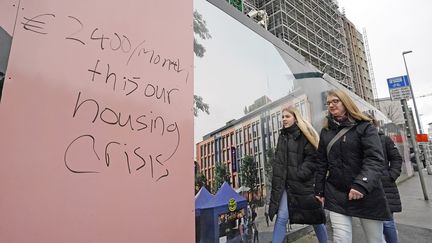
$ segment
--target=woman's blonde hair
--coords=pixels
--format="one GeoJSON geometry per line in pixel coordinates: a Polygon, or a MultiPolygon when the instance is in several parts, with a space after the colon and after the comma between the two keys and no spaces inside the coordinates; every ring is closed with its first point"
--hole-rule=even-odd
{"type": "MultiPolygon", "coordinates": [[[[345,109],[349,116],[353,118],[358,121],[371,121],[371,118],[370,118],[361,112],[357,106],[349,96],[343,91],[338,89],[334,89],[327,92],[327,97],[330,96],[334,96],[338,98],[342,103],[345,108],[345,109]]],[[[328,128],[328,124],[327,121],[324,125],[324,127],[328,128]]]]}
{"type": "Polygon", "coordinates": [[[309,122],[305,120],[299,111],[294,107],[290,106],[290,107],[283,108],[282,112],[286,111],[287,112],[288,112],[294,116],[297,122],[297,125],[301,131],[310,143],[316,148],[318,147],[319,140],[319,136],[318,134],[309,122]]]}

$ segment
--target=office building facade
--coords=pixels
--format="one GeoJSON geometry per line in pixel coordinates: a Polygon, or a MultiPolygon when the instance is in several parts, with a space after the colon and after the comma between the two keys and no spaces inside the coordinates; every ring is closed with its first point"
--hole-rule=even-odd
{"type": "MultiPolygon", "coordinates": [[[[251,156],[256,164],[257,172],[257,197],[266,196],[268,188],[265,187],[268,177],[265,166],[269,166],[268,161],[269,160],[268,151],[274,151],[276,147],[279,134],[282,124],[281,112],[283,107],[294,106],[298,109],[307,120],[311,117],[309,103],[305,94],[294,98],[287,96],[276,101],[265,104],[261,107],[255,109],[239,119],[230,121],[224,126],[204,136],[202,141],[196,144],[196,156],[199,168],[199,172],[205,176],[207,180],[207,184],[212,191],[216,191],[215,184],[215,169],[217,164],[222,163],[227,167],[230,175],[230,184],[236,189],[244,184],[241,175],[241,168],[242,162],[246,156],[251,156]]],[[[265,99],[263,97],[258,100],[265,99]]]]}
{"type": "Polygon", "coordinates": [[[369,72],[368,64],[365,47],[363,40],[363,35],[358,31],[353,23],[344,15],[342,15],[342,19],[345,35],[346,40],[350,66],[351,71],[352,75],[353,91],[359,96],[368,102],[373,104],[374,100],[373,87],[371,78],[369,72]]]}

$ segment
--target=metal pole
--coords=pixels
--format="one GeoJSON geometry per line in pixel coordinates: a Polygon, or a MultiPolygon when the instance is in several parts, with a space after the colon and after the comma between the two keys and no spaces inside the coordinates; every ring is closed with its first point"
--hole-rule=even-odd
{"type": "MultiPolygon", "coordinates": [[[[412,87],[408,69],[407,66],[405,58],[405,54],[408,54],[413,52],[411,51],[403,51],[402,54],[403,58],[409,85],[411,97],[413,101],[415,113],[416,113],[416,118],[419,129],[419,133],[422,134],[423,134],[422,125],[420,120],[419,113],[417,109],[416,102],[412,87]]],[[[429,175],[432,175],[432,169],[429,163],[429,161],[426,161],[426,157],[425,158],[427,171],[429,175]]],[[[423,148],[423,153],[425,153],[424,149],[423,148]]],[[[425,156],[427,155],[423,155],[425,156]]]]}
{"type": "Polygon", "coordinates": [[[426,186],[424,181],[423,172],[422,174],[423,165],[420,160],[419,155],[419,148],[416,140],[414,128],[414,125],[409,114],[409,112],[407,102],[404,98],[401,101],[403,108],[403,110],[407,112],[407,118],[408,126],[411,137],[413,147],[416,161],[418,171],[421,185],[423,192],[425,201],[426,200],[428,200],[428,195],[426,186]]]}

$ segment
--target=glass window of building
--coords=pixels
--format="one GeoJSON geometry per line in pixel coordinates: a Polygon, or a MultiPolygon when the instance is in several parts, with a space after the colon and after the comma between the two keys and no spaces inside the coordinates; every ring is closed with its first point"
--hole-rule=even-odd
{"type": "Polygon", "coordinates": [[[277,124],[276,121],[275,114],[272,114],[271,119],[271,126],[272,126],[271,130],[273,130],[273,131],[277,129],[278,125],[275,124],[277,124]]]}
{"type": "Polygon", "coordinates": [[[260,123],[258,120],[256,123],[256,134],[257,132],[256,136],[260,136],[260,129],[261,131],[260,127],[260,123]]]}
{"type": "Polygon", "coordinates": [[[276,118],[278,126],[277,129],[278,127],[278,131],[281,127],[282,129],[281,116],[281,112],[277,112],[276,114],[276,118]]]}

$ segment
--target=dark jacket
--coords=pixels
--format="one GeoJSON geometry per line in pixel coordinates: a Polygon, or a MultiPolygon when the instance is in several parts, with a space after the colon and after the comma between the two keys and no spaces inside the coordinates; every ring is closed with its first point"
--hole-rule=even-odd
{"type": "Polygon", "coordinates": [[[325,197],[325,208],[331,211],[350,216],[376,220],[389,220],[391,216],[380,179],[383,171],[383,165],[384,161],[382,148],[376,128],[368,122],[364,121],[354,121],[348,120],[342,123],[339,123],[328,117],[329,126],[321,130],[319,147],[318,148],[318,164],[316,174],[316,178],[315,191],[316,195],[325,197]],[[335,142],[330,151],[328,157],[326,150],[327,146],[332,139],[343,128],[351,125],[353,127],[343,136],[335,142]],[[348,200],[348,195],[351,188],[361,192],[365,196],[361,199],[357,200],[348,200]]]}
{"type": "Polygon", "coordinates": [[[301,132],[297,125],[290,126],[292,127],[282,129],[277,144],[273,166],[272,188],[269,209],[269,216],[271,221],[279,208],[279,204],[284,190],[287,191],[289,218],[291,224],[319,224],[325,222],[325,215],[321,203],[315,198],[313,185],[314,181],[314,176],[316,164],[316,150],[305,137],[301,132]]]}
{"type": "Polygon", "coordinates": [[[401,202],[399,192],[395,182],[398,177],[400,176],[402,164],[402,158],[396,146],[390,137],[386,136],[383,132],[379,132],[384,154],[384,172],[381,179],[385,193],[391,212],[401,212],[402,210],[401,202]]]}

